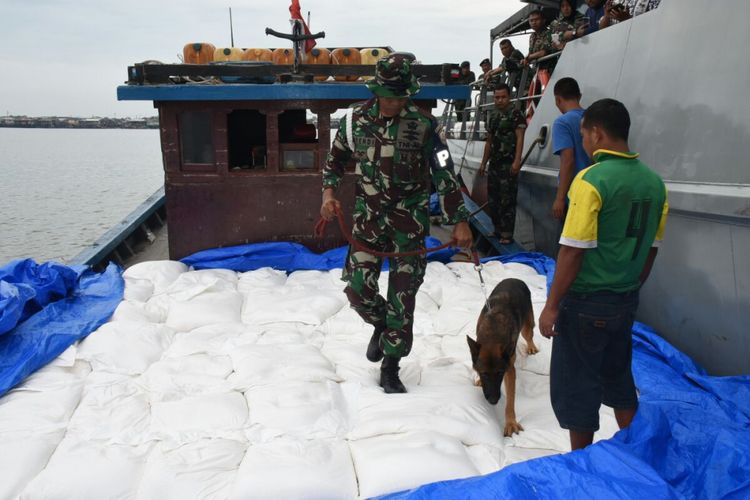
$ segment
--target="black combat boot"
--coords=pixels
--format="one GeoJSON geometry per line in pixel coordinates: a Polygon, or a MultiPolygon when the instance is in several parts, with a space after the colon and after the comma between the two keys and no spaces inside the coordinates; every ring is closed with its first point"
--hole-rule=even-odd
{"type": "Polygon", "coordinates": [[[384,390],[384,392],[389,394],[396,393],[405,393],[407,392],[405,387],[398,376],[400,357],[385,356],[381,366],[381,372],[380,385],[384,390]]]}
{"type": "Polygon", "coordinates": [[[366,355],[367,359],[372,362],[378,362],[383,359],[384,355],[380,346],[380,338],[385,328],[375,327],[374,332],[370,340],[367,348],[366,355]]]}

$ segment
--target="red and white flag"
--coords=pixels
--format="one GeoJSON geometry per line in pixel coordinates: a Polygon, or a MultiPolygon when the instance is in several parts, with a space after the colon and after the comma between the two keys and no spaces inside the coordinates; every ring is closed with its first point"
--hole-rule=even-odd
{"type": "MultiPolygon", "coordinates": [[[[301,9],[300,5],[299,0],[292,0],[289,10],[291,15],[291,20],[300,20],[304,28],[304,34],[310,35],[311,33],[301,13],[301,9]]],[[[310,52],[316,44],[315,40],[305,40],[305,52],[310,52]]]]}

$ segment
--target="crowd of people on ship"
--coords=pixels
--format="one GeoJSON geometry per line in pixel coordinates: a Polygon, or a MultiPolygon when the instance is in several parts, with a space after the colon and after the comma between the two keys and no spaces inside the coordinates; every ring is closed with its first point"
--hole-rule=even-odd
{"type": "MultiPolygon", "coordinates": [[[[511,40],[507,38],[501,40],[499,46],[503,58],[497,67],[493,68],[489,58],[483,59],[479,65],[482,71],[479,80],[473,80],[484,86],[485,90],[493,91],[501,81],[507,83],[514,95],[526,95],[536,74],[551,74],[557,62],[557,57],[548,57],[561,52],[567,43],[618,23],[626,21],[658,7],[661,0],[586,0],[580,3],[576,0],[561,0],[559,4],[559,15],[549,23],[542,10],[533,10],[529,15],[527,21],[532,32],[529,39],[529,50],[526,56],[514,46],[511,40]],[[522,71],[526,67],[530,67],[524,87],[520,90],[522,71]]],[[[468,60],[461,64],[461,82],[464,83],[469,75],[473,75],[468,60]]],[[[455,107],[460,117],[465,105],[455,107]]]]}
{"type": "MultiPolygon", "coordinates": [[[[657,8],[661,0],[587,0],[578,8],[576,0],[560,0],[558,16],[549,24],[542,9],[532,10],[526,18],[531,32],[528,52],[526,56],[507,38],[500,40],[499,47],[503,58],[497,67],[493,69],[490,59],[486,58],[479,63],[482,73],[476,81],[467,60],[461,64],[461,83],[478,82],[489,104],[480,112],[486,135],[483,157],[478,173],[488,177],[488,211],[495,229],[495,235],[502,245],[513,242],[518,174],[521,167],[521,152],[526,127],[534,111],[536,98],[547,85],[558,58],[549,56],[559,53],[571,41],[657,8]],[[515,97],[522,99],[524,106],[513,102],[515,97]],[[494,164],[496,168],[488,168],[488,164],[494,164]]],[[[553,151],[561,160],[559,187],[551,212],[555,219],[563,221],[567,210],[567,196],[572,181],[576,174],[591,164],[591,160],[583,149],[581,141],[580,124],[584,110],[580,104],[581,91],[575,79],[566,77],[558,80],[554,87],[555,102],[562,115],[555,122],[552,128],[553,151]]],[[[458,119],[470,120],[471,116],[466,110],[466,101],[454,103],[458,119]]]]}

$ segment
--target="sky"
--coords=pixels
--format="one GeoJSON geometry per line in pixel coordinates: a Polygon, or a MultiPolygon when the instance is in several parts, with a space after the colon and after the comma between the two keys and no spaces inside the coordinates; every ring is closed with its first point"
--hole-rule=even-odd
{"type": "MultiPolygon", "coordinates": [[[[289,0],[204,0],[197,2],[166,0],[0,0],[0,115],[57,116],[95,116],[140,117],[156,115],[152,102],[117,102],[115,89],[127,79],[127,65],[146,60],[158,60],[165,63],[178,63],[184,44],[194,42],[209,42],[218,47],[230,46],[228,7],[232,7],[235,47],[270,47],[288,43],[265,35],[265,27],[289,32],[289,0]]],[[[469,60],[475,73],[479,73],[478,62],[489,55],[489,30],[526,5],[518,0],[300,0],[303,13],[311,12],[311,31],[326,31],[326,38],[319,43],[325,47],[391,46],[396,50],[413,52],[422,63],[431,64],[469,60]]],[[[528,48],[526,36],[513,41],[524,54],[528,48]]],[[[495,43],[495,62],[500,52],[495,43]]]]}

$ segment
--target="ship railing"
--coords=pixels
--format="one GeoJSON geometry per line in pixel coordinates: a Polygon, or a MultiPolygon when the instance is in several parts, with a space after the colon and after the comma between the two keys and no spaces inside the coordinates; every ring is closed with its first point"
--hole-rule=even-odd
{"type": "MultiPolygon", "coordinates": [[[[492,92],[482,78],[471,84],[473,97],[471,106],[464,108],[461,119],[454,122],[453,118],[455,109],[453,101],[449,101],[444,109],[441,122],[445,131],[446,138],[450,138],[470,141],[486,139],[486,133],[482,128],[486,111],[493,108],[492,92]],[[455,130],[455,126],[460,121],[459,130],[455,130]]],[[[545,89],[540,92],[530,96],[524,95],[528,90],[530,79],[534,77],[540,63],[559,58],[562,52],[559,51],[538,59],[531,64],[524,67],[521,72],[518,86],[511,92],[511,102],[520,107],[523,103],[534,100],[537,104],[545,89]]],[[[515,76],[514,72],[503,71],[500,81],[510,85],[509,79],[515,76]]]]}

